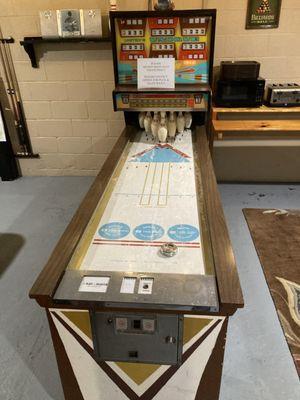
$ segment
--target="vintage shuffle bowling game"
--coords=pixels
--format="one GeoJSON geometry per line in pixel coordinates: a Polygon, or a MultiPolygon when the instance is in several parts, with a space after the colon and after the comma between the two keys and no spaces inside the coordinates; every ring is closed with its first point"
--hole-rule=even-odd
{"type": "Polygon", "coordinates": [[[114,12],[110,14],[115,77],[113,97],[115,111],[124,111],[126,127],[29,294],[46,309],[66,400],[127,399],[139,399],[218,400],[228,319],[243,303],[236,266],[218,192],[208,145],[207,123],[210,110],[215,21],[216,15],[214,10],[184,11],[114,12]],[[155,90],[137,90],[137,63],[139,58],[175,58],[175,89],[155,90]]]}

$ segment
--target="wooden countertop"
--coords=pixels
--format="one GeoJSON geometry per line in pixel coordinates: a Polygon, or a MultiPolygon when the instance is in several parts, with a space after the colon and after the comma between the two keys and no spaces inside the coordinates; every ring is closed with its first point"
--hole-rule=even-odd
{"type": "Polygon", "coordinates": [[[216,113],[300,113],[300,106],[298,107],[268,107],[264,105],[260,107],[246,108],[225,108],[213,107],[213,112],[216,113]]]}

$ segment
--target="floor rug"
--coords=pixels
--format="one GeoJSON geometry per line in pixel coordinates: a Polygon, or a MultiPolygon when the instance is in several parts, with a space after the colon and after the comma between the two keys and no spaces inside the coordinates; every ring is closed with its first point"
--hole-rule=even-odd
{"type": "Polygon", "coordinates": [[[243,210],[257,252],[281,323],[286,338],[299,375],[300,377],[300,210],[276,210],[254,209],[245,209],[243,210]]]}

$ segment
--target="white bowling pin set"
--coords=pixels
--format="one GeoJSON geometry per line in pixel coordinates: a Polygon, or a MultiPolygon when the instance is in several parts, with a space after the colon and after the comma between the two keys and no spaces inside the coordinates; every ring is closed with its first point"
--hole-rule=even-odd
{"type": "Polygon", "coordinates": [[[154,140],[158,140],[160,142],[166,142],[167,138],[174,140],[177,133],[183,133],[185,129],[190,129],[192,124],[192,114],[189,112],[171,112],[162,111],[158,112],[154,112],[153,114],[150,112],[140,112],[138,117],[140,128],[145,130],[146,133],[152,134],[154,140]]]}

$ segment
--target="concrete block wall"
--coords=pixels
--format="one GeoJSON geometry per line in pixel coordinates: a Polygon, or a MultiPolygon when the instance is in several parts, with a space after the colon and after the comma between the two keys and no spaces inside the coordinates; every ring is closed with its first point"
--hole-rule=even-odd
{"type": "Polygon", "coordinates": [[[300,1],[296,0],[282,0],[282,5],[279,28],[273,29],[247,30],[245,28],[246,12],[248,0],[206,0],[206,4],[211,8],[218,8],[216,35],[215,65],[219,65],[220,60],[229,60],[236,59],[251,60],[255,59],[261,63],[261,76],[267,79],[268,82],[297,81],[300,83],[300,49],[299,41],[300,29],[300,1]]]}
{"type": "MultiPolygon", "coordinates": [[[[39,69],[32,69],[28,57],[18,42],[25,36],[40,36],[38,11],[42,9],[75,8],[100,8],[105,15],[108,11],[108,0],[0,0],[0,25],[4,36],[13,36],[17,42],[11,47],[34,152],[40,153],[40,159],[20,160],[23,175],[96,175],[116,141],[124,126],[123,113],[114,113],[112,104],[113,70],[111,48],[110,44],[49,44],[38,47],[39,69]]],[[[247,0],[175,0],[176,9],[197,8],[218,8],[215,62],[217,66],[221,59],[255,59],[262,63],[261,75],[271,81],[281,80],[300,81],[300,48],[299,44],[300,22],[300,0],[283,0],[280,27],[272,30],[245,30],[247,0]]],[[[142,10],[147,8],[148,0],[118,0],[119,10],[142,10]]]]}

